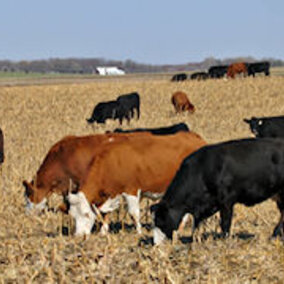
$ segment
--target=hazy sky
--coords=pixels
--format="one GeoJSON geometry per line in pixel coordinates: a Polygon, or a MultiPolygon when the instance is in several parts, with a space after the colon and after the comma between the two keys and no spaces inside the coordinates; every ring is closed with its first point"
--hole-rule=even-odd
{"type": "Polygon", "coordinates": [[[100,57],[120,60],[131,59],[139,62],[156,64],[173,63],[183,63],[202,60],[207,57],[212,56],[222,58],[251,55],[257,58],[270,57],[284,59],[284,0],[178,0],[174,1],[162,0],[56,0],[41,1],[37,0],[2,0],[0,14],[0,59],[20,60],[25,59],[43,59],[59,57],[65,58],[70,57],[100,57]]]}

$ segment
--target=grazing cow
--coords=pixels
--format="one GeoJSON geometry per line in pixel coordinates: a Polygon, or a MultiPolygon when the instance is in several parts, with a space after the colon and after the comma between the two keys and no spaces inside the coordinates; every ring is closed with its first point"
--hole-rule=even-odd
{"type": "Polygon", "coordinates": [[[177,73],[179,74],[175,74],[172,78],[171,81],[177,81],[175,82],[179,81],[183,81],[187,80],[187,74],[185,73],[177,73]]]}
{"type": "MultiPolygon", "coordinates": [[[[206,144],[204,140],[198,135],[192,132],[180,132],[174,135],[162,136],[152,135],[146,136],[140,139],[134,139],[118,143],[101,148],[100,154],[96,156],[93,163],[83,184],[77,194],[69,193],[68,200],[70,204],[70,213],[75,219],[76,235],[85,234],[89,234],[97,216],[100,216],[99,212],[107,213],[119,208],[119,199],[122,195],[128,204],[128,211],[135,221],[138,233],[141,233],[139,201],[144,195],[150,198],[157,198],[157,195],[162,195],[179,167],[184,157],[206,144]],[[95,209],[95,215],[92,209],[95,209]]],[[[107,230],[107,225],[105,221],[102,229],[107,230]]]]}
{"type": "Polygon", "coordinates": [[[194,106],[189,100],[187,96],[184,92],[178,91],[179,92],[175,92],[172,96],[171,101],[174,106],[177,113],[179,112],[188,111],[191,113],[193,113],[195,112],[195,108],[194,106]]]}
{"type": "Polygon", "coordinates": [[[211,66],[208,71],[209,77],[212,78],[222,78],[227,74],[228,66],[224,65],[219,65],[221,66],[211,66]]]}
{"type": "Polygon", "coordinates": [[[143,133],[123,134],[115,133],[113,134],[103,134],[84,136],[67,136],[52,146],[38,170],[35,178],[32,182],[22,181],[25,188],[26,206],[27,210],[34,208],[41,210],[46,207],[47,198],[54,192],[58,194],[66,195],[70,187],[70,180],[76,189],[80,186],[86,174],[91,163],[100,149],[104,145],[111,143],[116,143],[119,141],[152,134],[143,133]]]}
{"type": "Polygon", "coordinates": [[[242,63],[234,63],[230,65],[229,66],[227,72],[227,76],[231,78],[236,78],[234,77],[238,74],[243,74],[243,76],[246,76],[247,74],[247,67],[246,63],[240,62],[242,63]]]}
{"type": "Polygon", "coordinates": [[[253,75],[251,76],[255,77],[255,73],[259,73],[263,72],[266,76],[269,76],[270,74],[270,70],[269,72],[270,67],[270,63],[265,61],[266,62],[249,63],[247,65],[248,76],[249,76],[253,75]]]}
{"type": "Polygon", "coordinates": [[[149,132],[153,134],[154,135],[167,135],[174,134],[181,131],[188,132],[190,131],[188,127],[185,123],[179,123],[171,126],[158,128],[141,128],[126,130],[124,130],[120,128],[116,128],[114,131],[114,133],[125,133],[144,132],[149,132]]]}
{"type": "Polygon", "coordinates": [[[96,105],[90,118],[88,119],[86,119],[89,124],[96,122],[99,123],[106,123],[104,122],[108,119],[116,119],[118,107],[119,105],[117,101],[108,101],[106,102],[101,102],[96,105]]]}
{"type": "Polygon", "coordinates": [[[274,137],[284,138],[284,116],[277,116],[275,117],[253,117],[250,119],[244,119],[244,122],[248,123],[250,127],[252,133],[254,133],[256,137],[262,138],[263,137],[271,137],[276,138],[274,137]]]}
{"type": "Polygon", "coordinates": [[[139,119],[140,115],[140,97],[138,93],[136,92],[131,93],[122,95],[120,95],[117,99],[117,101],[123,108],[128,114],[129,117],[129,111],[130,113],[130,117],[133,118],[134,116],[134,110],[136,110],[137,114],[137,119],[139,119]]]}
{"type": "Polygon", "coordinates": [[[0,166],[4,161],[4,137],[2,129],[0,127],[0,166]]]}
{"type": "Polygon", "coordinates": [[[208,73],[204,72],[196,72],[192,74],[191,74],[190,78],[193,80],[204,80],[208,79],[209,75],[208,73]]]}
{"type": "Polygon", "coordinates": [[[273,236],[283,233],[284,213],[284,141],[280,139],[264,138],[266,139],[247,139],[231,141],[203,147],[185,159],[165,194],[159,203],[151,207],[155,225],[154,232],[154,243],[159,244],[167,235],[168,239],[172,237],[172,232],[177,229],[180,222],[185,214],[189,213],[193,215],[194,221],[193,232],[201,221],[220,211],[221,221],[221,226],[223,237],[229,234],[233,212],[233,208],[236,203],[240,203],[248,206],[252,206],[263,201],[277,194],[277,203],[281,216],[280,220],[274,231],[273,236]]]}

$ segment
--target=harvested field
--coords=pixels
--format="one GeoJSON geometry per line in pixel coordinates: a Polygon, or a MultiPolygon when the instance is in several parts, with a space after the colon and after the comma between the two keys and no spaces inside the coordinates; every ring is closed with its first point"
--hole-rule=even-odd
{"type": "MultiPolygon", "coordinates": [[[[261,76],[254,79],[250,78],[231,80],[186,81],[181,83],[173,83],[163,79],[104,80],[92,83],[34,86],[0,87],[0,124],[5,136],[5,151],[6,158],[0,179],[0,283],[248,283],[284,283],[284,244],[279,240],[268,240],[279,217],[275,204],[270,200],[252,208],[236,206],[231,230],[232,236],[227,240],[215,239],[213,232],[220,231],[218,213],[201,225],[193,243],[187,238],[190,234],[190,224],[182,239],[154,248],[146,242],[152,233],[143,228],[143,236],[139,236],[133,228],[121,230],[117,233],[110,233],[107,237],[94,233],[87,239],[61,235],[61,215],[48,212],[40,216],[29,216],[25,215],[22,181],[33,177],[50,147],[65,135],[80,135],[103,132],[118,127],[118,122],[108,121],[106,125],[91,127],[86,122],[97,102],[116,98],[120,94],[136,91],[141,95],[141,119],[131,121],[129,127],[155,127],[168,125],[183,121],[210,143],[251,136],[248,126],[242,120],[253,116],[280,115],[284,114],[284,76],[266,78],[261,76]],[[176,115],[170,101],[172,93],[179,90],[186,92],[190,100],[196,106],[196,111],[193,115],[187,114],[176,115]]],[[[124,221],[128,224],[133,224],[128,216],[124,221]]],[[[52,198],[52,204],[58,203],[58,198],[52,198]]],[[[120,212],[121,220],[124,213],[123,208],[120,212]]],[[[116,213],[112,217],[116,222],[116,213]]]]}

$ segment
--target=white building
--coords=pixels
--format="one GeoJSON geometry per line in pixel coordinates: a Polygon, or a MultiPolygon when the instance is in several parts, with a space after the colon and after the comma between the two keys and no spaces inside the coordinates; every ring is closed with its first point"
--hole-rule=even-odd
{"type": "Polygon", "coordinates": [[[97,67],[96,69],[96,73],[98,73],[100,75],[124,75],[125,73],[125,71],[117,67],[97,67]]]}

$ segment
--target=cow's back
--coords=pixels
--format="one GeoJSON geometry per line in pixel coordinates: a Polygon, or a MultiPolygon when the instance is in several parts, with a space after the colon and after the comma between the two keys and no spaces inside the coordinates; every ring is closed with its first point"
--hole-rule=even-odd
{"type": "Polygon", "coordinates": [[[184,105],[188,103],[189,101],[187,96],[184,92],[178,91],[179,92],[175,92],[172,96],[171,100],[174,105],[184,105]]]}
{"type": "Polygon", "coordinates": [[[90,192],[98,190],[104,192],[96,193],[100,196],[94,198],[93,202],[98,202],[101,196],[112,197],[123,192],[130,194],[135,194],[138,190],[156,192],[164,192],[185,157],[207,143],[198,135],[192,132],[188,133],[184,132],[173,135],[163,136],[148,135],[139,139],[132,139],[107,146],[101,149],[90,169],[82,188],[86,195],[90,192]]]}
{"type": "Polygon", "coordinates": [[[113,133],[102,134],[83,136],[67,136],[52,146],[41,165],[37,173],[37,182],[46,184],[47,180],[62,179],[61,182],[69,182],[69,179],[78,184],[82,181],[86,174],[91,163],[96,155],[105,145],[141,136],[152,135],[148,133],[131,133],[127,134],[113,133]]]}
{"type": "Polygon", "coordinates": [[[284,184],[284,141],[280,139],[262,138],[264,139],[245,139],[232,141],[206,146],[185,158],[180,168],[168,189],[163,199],[169,203],[176,202],[177,198],[182,201],[187,194],[187,191],[194,188],[194,192],[198,193],[197,197],[202,195],[203,201],[208,197],[210,198],[204,203],[216,202],[217,197],[223,199],[232,204],[241,203],[250,206],[260,202],[270,197],[279,191],[284,184]]]}

